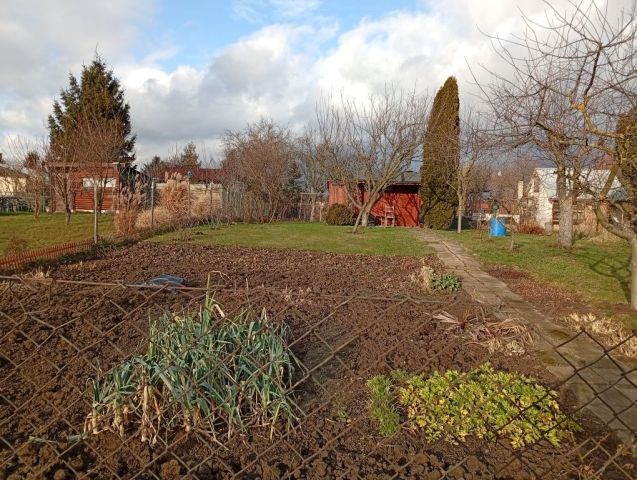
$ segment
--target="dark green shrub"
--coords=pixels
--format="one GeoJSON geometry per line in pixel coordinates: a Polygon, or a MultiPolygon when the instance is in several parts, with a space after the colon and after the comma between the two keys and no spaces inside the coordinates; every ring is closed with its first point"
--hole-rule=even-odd
{"type": "MultiPolygon", "coordinates": [[[[372,407],[380,405],[371,384],[382,388],[383,398],[394,399],[394,404],[381,403],[381,413],[388,412],[404,411],[407,423],[423,432],[426,440],[431,442],[442,439],[453,444],[464,441],[467,436],[475,436],[493,441],[500,436],[509,439],[513,448],[519,448],[546,439],[556,447],[573,432],[580,430],[580,426],[560,411],[557,393],[543,386],[530,377],[514,372],[496,371],[488,362],[467,373],[450,370],[443,373],[437,371],[427,378],[422,375],[392,375],[392,379],[382,376],[373,377],[368,383],[372,392],[372,407]]],[[[387,428],[381,420],[389,415],[378,415],[378,407],[371,414],[379,420],[379,426],[387,428]]]]}
{"type": "Polygon", "coordinates": [[[352,225],[353,215],[351,209],[345,205],[341,204],[334,204],[329,207],[326,217],[326,223],[330,225],[352,225]]]}
{"type": "Polygon", "coordinates": [[[425,227],[441,230],[447,230],[451,227],[457,206],[452,203],[440,201],[427,208],[423,204],[423,223],[425,227]]]}

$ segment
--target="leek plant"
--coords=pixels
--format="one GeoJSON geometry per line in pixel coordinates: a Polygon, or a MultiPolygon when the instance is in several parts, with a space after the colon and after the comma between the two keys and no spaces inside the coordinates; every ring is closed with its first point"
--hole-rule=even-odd
{"type": "Polygon", "coordinates": [[[128,359],[105,374],[91,380],[92,410],[87,416],[85,431],[96,434],[108,429],[122,436],[133,425],[137,425],[143,442],[155,443],[161,431],[180,427],[188,431],[206,432],[216,438],[221,432],[230,436],[249,427],[267,427],[271,437],[281,423],[288,427],[298,418],[290,390],[294,361],[287,345],[288,329],[285,324],[272,322],[264,310],[258,315],[245,310],[232,320],[228,319],[213,298],[208,295],[203,306],[196,312],[186,312],[180,316],[165,315],[150,324],[149,341],[146,353],[128,359]]]}

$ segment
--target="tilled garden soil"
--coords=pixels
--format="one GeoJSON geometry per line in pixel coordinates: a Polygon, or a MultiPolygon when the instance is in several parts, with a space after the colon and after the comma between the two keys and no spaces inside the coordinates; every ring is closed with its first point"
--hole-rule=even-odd
{"type": "MultiPolygon", "coordinates": [[[[379,436],[370,417],[365,383],[371,376],[398,368],[423,373],[452,368],[466,371],[488,360],[496,367],[531,374],[543,383],[558,388],[554,380],[531,354],[513,357],[491,352],[450,333],[432,317],[443,310],[459,318],[489,315],[463,293],[424,295],[409,278],[423,262],[419,259],[339,255],[293,251],[143,244],[111,251],[102,259],[58,267],[50,276],[67,282],[29,280],[0,283],[0,480],[24,478],[124,478],[275,479],[282,478],[385,479],[576,478],[602,465],[616,446],[588,419],[579,419],[585,427],[576,440],[557,448],[543,442],[521,449],[513,449],[503,440],[493,443],[472,438],[456,446],[445,442],[427,443],[418,432],[404,427],[398,435],[388,439],[379,436]],[[123,439],[111,432],[81,436],[91,403],[86,382],[95,377],[97,363],[105,370],[126,358],[145,349],[149,318],[200,304],[207,284],[214,285],[215,297],[228,316],[243,309],[266,309],[271,319],[289,324],[292,350],[299,364],[294,376],[294,398],[301,413],[298,423],[290,430],[280,428],[271,439],[267,430],[253,428],[241,435],[212,439],[203,433],[175,431],[162,436],[153,447],[141,442],[139,434],[131,428],[123,439]],[[125,286],[139,283],[163,273],[184,277],[191,289],[179,291],[125,286]],[[574,445],[587,439],[583,451],[602,445],[584,460],[574,445]]],[[[620,456],[602,478],[625,478],[632,465],[620,456]]],[[[570,400],[564,393],[565,409],[570,400]]]]}

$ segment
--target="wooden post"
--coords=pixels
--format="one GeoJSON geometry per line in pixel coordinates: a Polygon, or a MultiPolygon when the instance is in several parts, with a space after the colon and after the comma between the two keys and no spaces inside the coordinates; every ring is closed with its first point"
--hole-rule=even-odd
{"type": "Polygon", "coordinates": [[[191,192],[190,185],[190,177],[191,176],[187,175],[188,179],[188,196],[187,200],[188,206],[188,217],[189,221],[191,217],[191,201],[190,196],[191,192]]]}
{"type": "Polygon", "coordinates": [[[98,207],[97,190],[97,183],[96,179],[93,179],[93,183],[94,211],[93,240],[96,245],[99,239],[98,224],[98,215],[97,211],[98,207]]]}
{"type": "Polygon", "coordinates": [[[155,181],[154,177],[151,181],[151,231],[155,230],[154,229],[154,207],[155,202],[154,197],[155,185],[155,181]]]}

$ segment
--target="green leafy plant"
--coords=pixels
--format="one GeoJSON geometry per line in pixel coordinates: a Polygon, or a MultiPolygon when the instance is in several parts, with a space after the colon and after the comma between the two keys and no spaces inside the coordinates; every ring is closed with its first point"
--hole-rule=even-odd
{"type": "Polygon", "coordinates": [[[431,287],[433,290],[444,291],[454,291],[459,289],[461,285],[459,279],[456,275],[448,273],[449,274],[434,274],[431,280],[431,287]]]}
{"type": "Polygon", "coordinates": [[[87,417],[85,431],[96,434],[103,430],[112,430],[124,436],[127,425],[139,425],[142,441],[155,442],[161,430],[182,426],[186,431],[195,430],[216,435],[221,432],[227,432],[228,436],[249,426],[269,427],[271,436],[280,418],[286,420],[288,426],[297,418],[290,397],[291,375],[294,367],[291,354],[286,344],[287,326],[269,321],[265,311],[255,318],[251,312],[244,311],[231,321],[227,319],[219,305],[209,296],[197,313],[186,312],[180,316],[165,315],[151,323],[148,347],[145,353],[131,358],[92,381],[92,411],[87,417]]]}
{"type": "MultiPolygon", "coordinates": [[[[427,441],[444,440],[455,444],[463,441],[470,435],[491,440],[501,437],[509,438],[512,447],[517,448],[545,439],[555,446],[580,428],[575,422],[560,411],[556,393],[537,383],[534,379],[518,373],[496,371],[488,362],[467,373],[450,370],[443,373],[437,371],[427,378],[422,375],[393,375],[393,382],[384,376],[384,384],[375,379],[375,385],[382,386],[383,398],[395,399],[395,403],[383,404],[383,409],[395,413],[399,407],[405,413],[408,424],[423,432],[427,441]]],[[[372,388],[372,407],[376,397],[372,388]]]]}
{"type": "Polygon", "coordinates": [[[325,220],[328,225],[351,225],[353,222],[353,215],[351,209],[345,205],[341,204],[334,204],[329,207],[325,220]]]}
{"type": "Polygon", "coordinates": [[[395,407],[395,393],[390,379],[383,375],[377,375],[368,380],[367,385],[371,394],[370,411],[371,415],[378,425],[378,430],[380,434],[386,437],[393,436],[398,431],[400,424],[400,417],[395,407]]]}
{"type": "Polygon", "coordinates": [[[341,408],[339,408],[336,413],[336,417],[338,422],[343,423],[350,423],[350,418],[348,413],[345,409],[341,408]]]}

